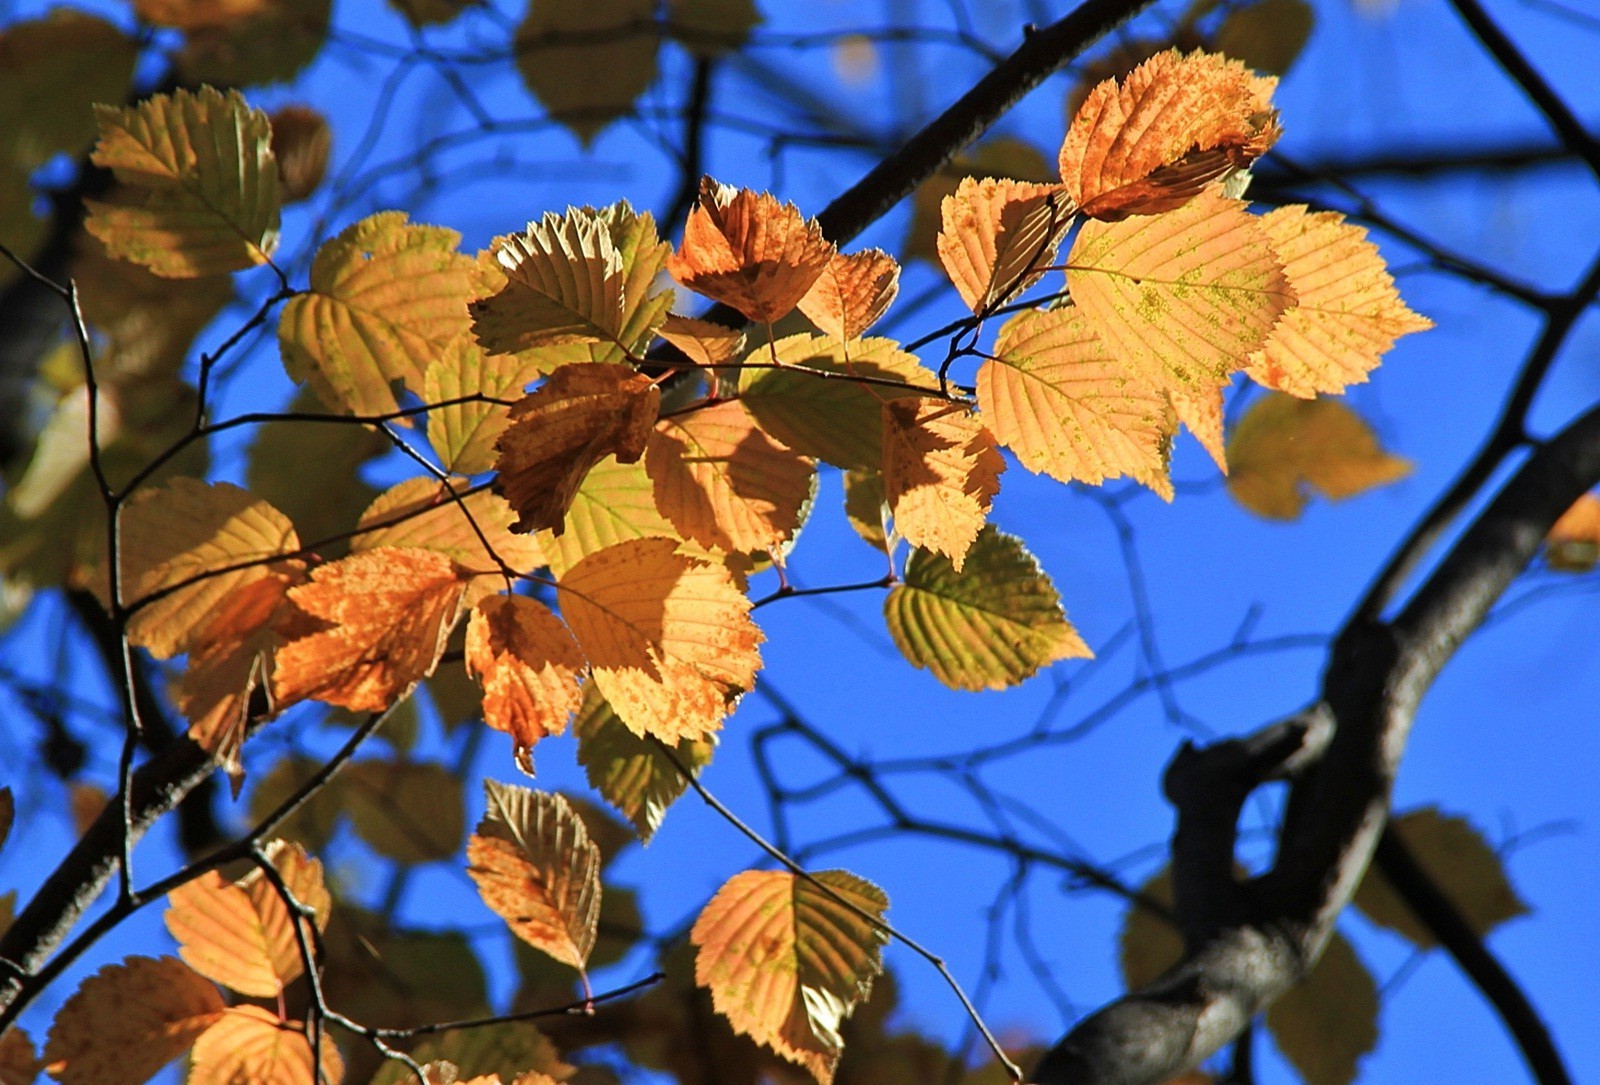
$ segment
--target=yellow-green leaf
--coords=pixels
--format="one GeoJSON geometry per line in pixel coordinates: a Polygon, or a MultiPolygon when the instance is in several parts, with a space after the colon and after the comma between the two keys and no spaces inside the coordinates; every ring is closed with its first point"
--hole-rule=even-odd
{"type": "Polygon", "coordinates": [[[1359,1059],[1377,1044],[1378,989],[1373,977],[1344,937],[1335,931],[1308,979],[1285,994],[1267,1010],[1266,1022],[1281,1053],[1309,1085],[1348,1085],[1356,1079],[1359,1059]]]}
{"type": "Polygon", "coordinates": [[[574,132],[586,146],[607,124],[631,111],[635,101],[656,78],[660,31],[655,22],[655,0],[539,0],[531,5],[515,36],[516,64],[526,86],[552,117],[574,132]]]}
{"type": "Polygon", "coordinates": [[[703,57],[713,57],[738,49],[745,43],[751,30],[762,23],[763,19],[754,0],[669,0],[667,11],[669,30],[690,52],[703,57]]]}
{"type": "Polygon", "coordinates": [[[677,530],[656,508],[653,484],[642,461],[622,463],[609,454],[591,468],[574,494],[566,515],[565,532],[558,537],[546,531],[539,534],[540,545],[553,570],[560,575],[588,555],[627,540],[650,537],[679,538],[677,530]]]}
{"type": "Polygon", "coordinates": [[[93,103],[122,101],[127,93],[139,51],[139,43],[103,19],[75,9],[58,7],[45,17],[15,23],[0,32],[0,70],[6,74],[0,82],[0,133],[5,133],[0,158],[18,167],[24,176],[60,152],[75,157],[95,138],[93,103]]]}
{"type": "Polygon", "coordinates": [[[489,355],[472,339],[463,335],[447,347],[424,370],[421,396],[425,403],[438,404],[476,394],[505,402],[461,402],[435,408],[428,413],[427,432],[430,443],[445,469],[471,475],[491,469],[495,461],[495,443],[509,424],[510,404],[524,397],[526,387],[544,374],[540,365],[521,356],[489,355]]]}
{"type": "MultiPolygon", "coordinates": [[[[585,692],[584,700],[572,727],[578,740],[578,761],[585,769],[590,784],[631,822],[642,840],[648,843],[670,807],[689,786],[686,779],[656,743],[633,732],[618,717],[593,684],[585,692]]],[[[710,761],[715,748],[714,735],[703,740],[680,739],[672,749],[678,763],[696,774],[710,761]]]]}
{"type": "Polygon", "coordinates": [[[335,781],[356,834],[379,854],[402,863],[420,863],[447,859],[459,851],[465,823],[461,777],[434,762],[363,760],[348,766],[335,781]]]}

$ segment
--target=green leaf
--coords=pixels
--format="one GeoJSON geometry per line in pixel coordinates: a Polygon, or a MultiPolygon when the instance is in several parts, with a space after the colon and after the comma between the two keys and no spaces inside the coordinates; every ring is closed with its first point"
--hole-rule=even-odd
{"type": "MultiPolygon", "coordinates": [[[[671,805],[682,795],[689,785],[656,742],[638,736],[620,720],[592,683],[573,725],[578,742],[578,761],[585,769],[590,784],[631,822],[642,840],[648,843],[671,805]]],[[[702,740],[683,739],[676,743],[673,752],[683,766],[696,773],[710,761],[715,748],[715,736],[702,740]]]]}
{"type": "Polygon", "coordinates": [[[546,532],[539,533],[540,548],[558,576],[587,556],[620,542],[647,537],[679,538],[677,531],[656,508],[653,484],[642,461],[623,465],[613,456],[607,456],[591,468],[576,492],[566,515],[564,533],[558,537],[546,532]]]}
{"type": "Polygon", "coordinates": [[[969,550],[960,574],[945,556],[915,549],[907,563],[903,580],[890,591],[883,606],[888,627],[898,647],[913,665],[931,670],[940,681],[953,688],[971,690],[1004,688],[1018,683],[1052,661],[1092,655],[1062,610],[1058,593],[1021,541],[987,525],[969,550]]]}
{"type": "Polygon", "coordinates": [[[381,855],[403,863],[418,863],[449,858],[459,850],[465,826],[461,778],[440,764],[424,762],[365,760],[346,767],[330,786],[337,791],[349,815],[356,835],[381,855]]]}

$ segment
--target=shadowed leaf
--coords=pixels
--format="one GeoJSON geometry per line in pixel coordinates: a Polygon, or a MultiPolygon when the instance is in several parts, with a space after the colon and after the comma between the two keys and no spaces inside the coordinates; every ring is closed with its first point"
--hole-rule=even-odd
{"type": "Polygon", "coordinates": [[[86,979],[56,1015],[50,1030],[43,1057],[46,1070],[64,1085],[140,1085],[187,1049],[221,1016],[225,1008],[215,987],[175,957],[152,958],[136,956],[103,969],[86,979]]]}
{"type": "MultiPolygon", "coordinates": [[[[632,823],[643,842],[648,843],[670,807],[689,786],[678,769],[655,742],[634,733],[618,717],[592,684],[587,690],[572,728],[578,740],[578,761],[585,769],[590,784],[632,823]]],[[[710,762],[715,746],[715,736],[702,740],[682,739],[672,748],[678,762],[692,772],[697,772],[710,762]]]]}

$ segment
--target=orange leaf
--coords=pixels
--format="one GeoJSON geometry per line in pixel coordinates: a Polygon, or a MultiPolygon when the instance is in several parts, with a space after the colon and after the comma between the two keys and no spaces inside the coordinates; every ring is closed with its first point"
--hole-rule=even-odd
{"type": "Polygon", "coordinates": [[[1223,385],[1215,385],[1194,390],[1175,388],[1168,390],[1168,397],[1176,419],[1192,432],[1224,474],[1228,473],[1224,436],[1224,418],[1223,385]]]}
{"type": "Polygon", "coordinates": [[[932,398],[920,397],[895,400],[884,405],[884,462],[885,498],[890,506],[898,533],[914,546],[948,555],[955,570],[960,572],[967,552],[982,528],[992,500],[1000,488],[999,476],[1006,466],[988,430],[967,407],[932,398]]]}
{"type": "Polygon", "coordinates": [[[750,601],[737,589],[727,569],[675,553],[677,543],[672,539],[647,538],[623,542],[583,558],[558,583],[564,617],[591,663],[593,681],[629,729],[640,735],[654,735],[669,743],[705,737],[718,728],[737,696],[753,687],[763,635],[750,618],[750,601]]]}
{"type": "Polygon", "coordinates": [[[894,259],[879,248],[850,254],[835,254],[807,293],[798,303],[799,308],[819,329],[841,340],[856,339],[883,315],[898,293],[900,267],[894,259]]]}
{"type": "Polygon", "coordinates": [[[564,797],[485,780],[488,810],[468,844],[469,870],[486,904],[505,920],[519,939],[582,972],[595,942],[601,898],[599,849],[591,842],[583,822],[564,797]]]}
{"type": "Polygon", "coordinates": [[[1545,558],[1552,568],[1569,572],[1589,572],[1600,559],[1600,498],[1591,492],[1580,497],[1553,525],[1545,540],[1545,558]]]}
{"type": "Polygon", "coordinates": [[[511,530],[524,533],[546,528],[559,535],[564,531],[564,515],[585,475],[600,459],[613,454],[626,464],[642,456],[658,411],[660,394],[653,382],[623,365],[587,363],[564,366],[553,373],[544,385],[511,408],[510,426],[497,443],[497,491],[503,494],[520,517],[511,530]]]}
{"type": "Polygon", "coordinates": [[[223,1014],[224,1006],[216,988],[175,957],[151,958],[134,956],[119,964],[106,966],[86,980],[58,1012],[51,1027],[44,1054],[45,1069],[64,1085],[141,1085],[165,1065],[185,1051],[223,1014]]]}
{"type": "Polygon", "coordinates": [[[279,651],[272,683],[276,704],[286,705],[309,698],[357,711],[383,711],[410,692],[415,683],[432,672],[460,615],[466,583],[465,573],[446,556],[430,550],[382,548],[358,553],[315,570],[311,582],[289,589],[295,610],[281,627],[287,642],[279,651]]]}
{"type": "Polygon", "coordinates": [[[584,767],[590,785],[630,821],[641,840],[648,843],[671,806],[689,786],[678,766],[697,774],[712,758],[716,740],[683,740],[668,748],[673,756],[654,742],[629,730],[592,683],[585,691],[583,701],[572,727],[578,740],[578,763],[584,767]]]}
{"type": "Polygon", "coordinates": [[[468,669],[484,687],[483,710],[485,723],[512,736],[518,763],[531,773],[531,748],[541,737],[564,732],[570,715],[578,708],[583,698],[577,681],[587,662],[568,629],[541,603],[521,596],[495,595],[482,599],[470,614],[464,658],[468,669]]]}
{"type": "Polygon", "coordinates": [[[1252,356],[1246,373],[1264,386],[1307,399],[1319,393],[1339,393],[1351,384],[1362,383],[1399,336],[1431,328],[1432,322],[1411,311],[1401,300],[1377,247],[1367,240],[1365,228],[1348,224],[1338,212],[1311,213],[1301,204],[1274,209],[1260,219],[1298,297],[1297,304],[1285,312],[1262,350],[1252,356]]]}
{"type": "Polygon", "coordinates": [[[545,563],[535,537],[513,534],[510,529],[514,515],[504,498],[485,489],[456,496],[471,486],[465,479],[454,479],[447,485],[427,475],[402,482],[379,496],[362,515],[357,529],[362,532],[351,540],[353,553],[384,547],[411,547],[436,551],[447,556],[473,578],[468,599],[469,606],[478,597],[504,583],[496,557],[515,572],[527,572],[545,563]]]}
{"type": "Polygon", "coordinates": [[[712,299],[731,305],[753,321],[769,325],[793,310],[827,267],[836,250],[823,236],[815,220],[803,218],[794,205],[782,203],[769,194],[725,186],[706,176],[701,183],[698,206],[690,213],[678,251],[667,260],[667,269],[678,282],[712,299]]]}
{"type": "Polygon", "coordinates": [[[669,313],[658,334],[679,350],[694,364],[704,366],[716,366],[730,361],[744,348],[746,334],[740,329],[729,328],[723,325],[669,313]]]}
{"type": "Polygon", "coordinates": [[[254,14],[264,6],[265,0],[153,0],[136,0],[133,6],[139,18],[154,25],[188,31],[223,27],[254,14]]]}
{"type": "Polygon", "coordinates": [[[285,1022],[260,1007],[247,1005],[230,1008],[195,1042],[187,1085],[306,1085],[312,1081],[338,1085],[343,1075],[343,1064],[332,1038],[324,1035],[321,1045],[321,1075],[313,1073],[313,1050],[299,1022],[285,1022]]]}
{"type": "Polygon", "coordinates": [[[1086,216],[1114,222],[1135,214],[1154,214],[1182,207],[1213,181],[1248,165],[1270,147],[1278,136],[1277,115],[1269,103],[1277,79],[1256,76],[1238,61],[1198,51],[1185,55],[1173,49],[1151,57],[1119,81],[1107,80],[1093,89],[1078,110],[1060,152],[1060,172],[1068,192],[1086,216]]]}
{"type": "Polygon", "coordinates": [[[983,315],[1030,287],[1055,260],[1056,252],[1072,218],[1072,207],[1058,186],[994,178],[965,178],[941,206],[942,228],[936,243],[940,260],[959,293],[974,314],[983,315]]]}
{"type": "Polygon", "coordinates": [[[811,493],[814,463],[763,432],[741,402],[732,400],[661,419],[650,439],[645,464],[652,481],[657,507],[684,536],[723,552],[754,552],[777,546],[791,537],[801,522],[801,512],[811,493]]]}

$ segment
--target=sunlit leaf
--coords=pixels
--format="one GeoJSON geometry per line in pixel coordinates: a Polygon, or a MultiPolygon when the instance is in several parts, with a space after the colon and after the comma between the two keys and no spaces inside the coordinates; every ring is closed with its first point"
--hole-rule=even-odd
{"type": "Polygon", "coordinates": [[[187,1081],[188,1085],[303,1085],[314,1080],[339,1085],[343,1076],[343,1065],[336,1045],[326,1036],[322,1042],[320,1075],[313,1072],[313,1051],[300,1022],[286,1022],[261,1007],[247,1005],[230,1008],[195,1042],[187,1081]]]}
{"type": "Polygon", "coordinates": [[[519,938],[573,968],[583,971],[595,940],[601,893],[599,877],[600,857],[581,820],[561,795],[485,781],[488,809],[468,845],[469,870],[486,904],[504,919],[519,938]]]}
{"type": "Polygon", "coordinates": [[[1304,400],[1273,392],[1253,403],[1240,420],[1227,446],[1228,490],[1240,504],[1261,517],[1285,520],[1296,519],[1304,509],[1309,488],[1332,500],[1341,500],[1407,476],[1413,464],[1383,450],[1369,426],[1346,404],[1330,399],[1304,400]]]}
{"type": "Polygon", "coordinates": [[[1335,931],[1306,981],[1282,995],[1267,1011],[1266,1023],[1280,1052],[1309,1085],[1349,1085],[1356,1078],[1359,1058],[1374,1048],[1378,1039],[1379,992],[1374,978],[1342,935],[1335,931]]]}
{"type": "Polygon", "coordinates": [[[270,115],[272,150],[278,166],[281,193],[285,204],[304,200],[318,188],[325,175],[331,150],[331,130],[325,117],[315,109],[304,105],[287,105],[270,115]]]}
{"type": "Polygon", "coordinates": [[[966,178],[941,206],[942,227],[937,242],[939,259],[963,300],[979,316],[1021,293],[1038,280],[1055,261],[1056,251],[1072,220],[1073,206],[1058,187],[1010,180],[966,178]]]}
{"type": "Polygon", "coordinates": [[[1289,70],[1309,39],[1315,21],[1314,12],[1306,0],[1257,0],[1253,3],[1233,9],[1223,21],[1212,40],[1212,46],[1218,52],[1241,62],[1247,67],[1266,75],[1282,76],[1289,70]]]}
{"type": "Polygon", "coordinates": [[[746,339],[744,330],[669,313],[658,334],[679,350],[695,365],[714,366],[729,362],[743,350],[746,339]]]}
{"type": "Polygon", "coordinates": [[[1545,560],[1552,568],[1566,572],[1584,573],[1592,570],[1600,559],[1600,496],[1590,493],[1580,497],[1552,526],[1545,540],[1545,560]]]}
{"type": "Polygon", "coordinates": [[[918,256],[931,262],[938,262],[937,237],[942,225],[942,204],[944,199],[954,194],[963,178],[997,178],[1043,184],[1053,183],[1056,179],[1053,167],[1035,146],[1015,137],[1001,136],[976,145],[943,166],[939,172],[919,186],[913,194],[911,220],[902,249],[902,259],[908,261],[918,256]]]}
{"type": "MultiPolygon", "coordinates": [[[[572,728],[578,740],[578,761],[585,769],[590,784],[631,822],[642,840],[648,843],[671,806],[689,786],[679,770],[656,743],[633,732],[617,716],[593,684],[587,690],[572,728]]],[[[697,772],[710,762],[715,746],[715,736],[702,740],[681,739],[672,748],[678,763],[691,772],[697,772]]]]}
{"type": "Polygon", "coordinates": [[[871,249],[851,254],[835,254],[807,293],[799,300],[798,307],[820,330],[843,341],[858,338],[885,313],[898,293],[900,268],[896,261],[881,249],[871,249]]]}
{"type": "Polygon", "coordinates": [[[906,565],[902,582],[890,590],[883,605],[889,630],[901,652],[916,666],[928,669],[945,685],[959,689],[997,689],[1015,685],[1051,661],[1093,655],[1065,616],[1056,590],[1021,541],[990,526],[984,528],[968,552],[962,572],[957,573],[947,558],[924,550],[915,550],[906,565]]]}
{"type": "Polygon", "coordinates": [[[700,57],[714,57],[740,48],[747,40],[750,32],[764,20],[754,0],[668,0],[667,11],[669,31],[691,52],[700,57]]]}
{"type": "Polygon", "coordinates": [[[518,762],[531,770],[531,748],[544,736],[565,732],[567,721],[583,700],[577,680],[585,666],[585,658],[565,625],[540,602],[520,596],[496,595],[484,598],[471,613],[467,633],[465,656],[467,668],[484,687],[482,708],[486,724],[511,736],[518,762]]]}
{"type": "Polygon", "coordinates": [[[643,462],[621,463],[613,456],[606,456],[591,469],[578,487],[566,516],[564,533],[559,536],[540,533],[541,546],[554,571],[559,575],[590,554],[627,540],[648,537],[679,538],[677,531],[658,511],[654,496],[654,486],[647,473],[643,462]]]}
{"type": "Polygon", "coordinates": [[[885,493],[886,487],[882,472],[852,471],[844,472],[845,508],[848,521],[853,530],[873,548],[888,551],[887,521],[889,512],[885,493]]]}
{"type": "Polygon", "coordinates": [[[43,18],[15,22],[0,32],[0,69],[6,76],[0,83],[0,129],[5,135],[0,157],[18,168],[22,177],[57,154],[80,155],[95,136],[94,102],[120,102],[127,96],[140,44],[103,19],[72,8],[56,8],[43,18]]]}
{"type": "Polygon", "coordinates": [[[116,257],[132,260],[167,278],[188,278],[240,270],[267,262],[278,242],[279,198],[277,167],[270,148],[270,124],[265,114],[249,107],[235,90],[225,95],[207,85],[196,92],[186,90],[154,95],[131,107],[96,106],[99,141],[90,157],[95,165],[112,170],[121,185],[105,200],[84,200],[89,213],[84,226],[116,257]]]}
{"type": "Polygon", "coordinates": [[[424,372],[421,396],[426,403],[435,404],[474,395],[507,401],[503,403],[485,402],[464,402],[438,407],[428,412],[427,434],[431,445],[446,469],[470,475],[488,470],[494,465],[496,442],[509,424],[510,403],[523,398],[527,386],[545,373],[537,363],[520,356],[490,356],[468,336],[462,336],[446,347],[424,372]]]}
{"type": "Polygon", "coordinates": [[[317,56],[326,37],[331,11],[331,0],[265,0],[256,14],[222,26],[191,31],[176,58],[179,74],[186,82],[239,86],[289,81],[317,56]]]}
{"type": "Polygon", "coordinates": [[[104,968],[86,980],[57,1013],[50,1030],[43,1057],[47,1071],[64,1085],[141,1085],[165,1065],[184,1052],[219,1018],[225,1009],[217,988],[175,957],[152,958],[136,956],[104,968]]]}
{"type": "Polygon", "coordinates": [[[459,851],[465,826],[462,777],[434,762],[369,759],[348,766],[335,781],[356,835],[381,856],[403,863],[419,863],[447,859],[459,851]]]}
{"type": "Polygon", "coordinates": [[[655,79],[660,32],[655,23],[655,0],[540,0],[529,5],[528,14],[517,30],[514,42],[518,70],[526,86],[551,117],[571,129],[586,146],[608,124],[633,110],[634,103],[655,79]]]}
{"type": "Polygon", "coordinates": [[[696,982],[710,990],[716,1009],[738,1030],[806,1069],[823,1085],[830,1083],[844,1044],[838,1029],[870,992],[873,979],[882,969],[881,948],[888,936],[879,924],[889,904],[878,887],[844,871],[834,869],[804,879],[788,871],[747,871],[727,881],[697,917],[690,939],[697,947],[696,982]]]}
{"type": "Polygon", "coordinates": [[[653,735],[667,742],[704,738],[718,727],[738,695],[752,688],[760,662],[758,648],[763,636],[750,617],[750,602],[734,584],[728,569],[678,554],[673,539],[647,538],[623,542],[588,556],[571,568],[558,582],[563,615],[591,663],[593,681],[629,729],[640,735],[653,735]]]}
{"type": "MultiPolygon", "coordinates": [[[[446,1060],[456,1068],[457,1080],[469,1082],[493,1073],[511,1085],[517,1085],[521,1074],[531,1067],[535,1073],[550,1075],[561,1081],[569,1079],[575,1069],[562,1061],[554,1045],[530,1022],[518,1021],[452,1031],[426,1040],[414,1049],[412,1056],[425,1065],[438,1060],[446,1060]]],[[[415,1085],[415,1075],[405,1064],[388,1059],[370,1085],[415,1085]]],[[[536,1078],[533,1085],[541,1085],[536,1078]]]]}
{"type": "Polygon", "coordinates": [[[361,532],[352,541],[352,551],[359,552],[382,547],[408,547],[432,550],[444,554],[475,579],[469,593],[469,605],[481,593],[504,586],[499,561],[516,572],[527,572],[544,564],[537,541],[530,535],[512,533],[510,529],[514,516],[504,498],[483,488],[469,493],[467,481],[456,478],[447,485],[428,475],[404,481],[379,496],[363,513],[358,526],[361,532]]]}
{"type": "Polygon", "coordinates": [[[885,493],[898,533],[915,547],[945,555],[959,574],[968,551],[985,522],[991,502],[1000,489],[999,477],[1005,466],[990,433],[967,406],[921,396],[893,401],[884,405],[884,467],[885,493]]]}

